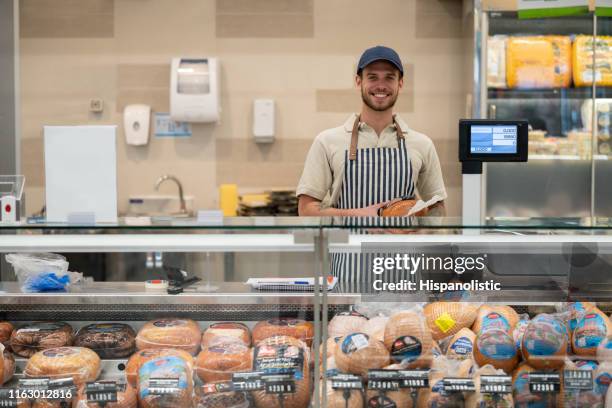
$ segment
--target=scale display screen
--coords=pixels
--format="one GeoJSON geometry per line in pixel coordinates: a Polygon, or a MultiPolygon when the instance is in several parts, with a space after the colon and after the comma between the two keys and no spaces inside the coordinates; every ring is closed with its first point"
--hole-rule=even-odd
{"type": "Polygon", "coordinates": [[[494,125],[490,126],[484,125],[471,125],[470,152],[473,154],[517,154],[518,130],[516,125],[494,125]]]}

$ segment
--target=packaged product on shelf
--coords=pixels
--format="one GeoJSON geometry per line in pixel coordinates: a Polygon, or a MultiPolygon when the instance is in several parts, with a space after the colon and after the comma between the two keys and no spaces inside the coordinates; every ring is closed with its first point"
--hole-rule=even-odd
{"type": "Polygon", "coordinates": [[[159,349],[146,349],[137,352],[129,358],[126,364],[126,378],[129,384],[135,387],[137,386],[138,372],[141,366],[148,361],[162,357],[169,357],[171,356],[183,359],[187,365],[190,371],[193,371],[195,364],[193,356],[184,350],[167,348],[161,348],[159,349]]]}
{"type": "MultiPolygon", "coordinates": [[[[331,381],[327,381],[326,387],[326,407],[331,408],[363,408],[363,395],[361,390],[353,389],[346,390],[344,389],[333,389],[331,381]]],[[[321,380],[320,389],[322,394],[323,391],[323,384],[321,380]]],[[[323,401],[322,396],[320,401],[323,401]]]]}
{"type": "Polygon", "coordinates": [[[366,316],[355,311],[348,311],[346,312],[342,312],[334,316],[328,324],[328,337],[342,337],[352,333],[355,333],[361,331],[361,327],[369,320],[366,316]]]}
{"type": "Polygon", "coordinates": [[[606,339],[602,340],[597,349],[596,354],[596,358],[599,363],[612,362],[612,337],[609,335],[606,339]]]}
{"type": "Polygon", "coordinates": [[[473,359],[473,353],[476,336],[469,328],[463,328],[453,336],[448,343],[446,354],[447,358],[460,360],[469,359],[473,359]]]}
{"type": "Polygon", "coordinates": [[[465,408],[513,408],[514,406],[513,398],[511,393],[500,393],[496,394],[490,393],[481,393],[481,376],[494,376],[507,375],[503,370],[499,370],[490,365],[485,365],[477,370],[473,376],[475,388],[475,392],[466,394],[465,408]]]}
{"type": "Polygon", "coordinates": [[[462,329],[471,327],[476,317],[478,309],[480,305],[475,303],[463,302],[433,302],[424,306],[423,313],[424,311],[428,326],[431,331],[433,339],[438,341],[444,338],[452,336],[462,329]]]}
{"type": "Polygon", "coordinates": [[[311,346],[314,335],[314,327],[312,323],[301,319],[285,318],[277,318],[264,321],[258,322],[252,330],[253,342],[255,345],[267,338],[277,336],[289,336],[303,341],[309,346],[311,346]]]}
{"type": "Polygon", "coordinates": [[[209,346],[201,351],[196,360],[196,372],[199,378],[205,383],[228,381],[232,380],[232,373],[250,371],[252,368],[252,352],[251,348],[244,344],[240,338],[234,337],[218,337],[209,342],[209,346]]]}
{"type": "Polygon", "coordinates": [[[384,333],[386,325],[390,317],[384,316],[376,316],[371,318],[365,323],[361,327],[360,331],[375,339],[380,341],[384,341],[384,333]]]}
{"type": "Polygon", "coordinates": [[[192,404],[193,384],[192,371],[188,364],[181,358],[173,356],[166,356],[153,359],[146,362],[142,365],[138,371],[138,393],[139,407],[144,408],[188,407],[192,404]],[[165,390],[171,390],[171,392],[165,392],[165,390]]]}
{"type": "Polygon", "coordinates": [[[249,328],[242,323],[232,322],[220,322],[211,324],[203,333],[201,344],[202,349],[208,347],[210,341],[218,337],[235,337],[241,339],[246,346],[251,346],[251,336],[249,328]]]}
{"type": "Polygon", "coordinates": [[[46,377],[53,378],[72,377],[76,385],[80,386],[89,381],[95,381],[98,377],[100,373],[100,359],[96,353],[86,348],[78,347],[60,347],[58,348],[47,349],[34,354],[27,362],[24,371],[25,377],[46,377]]]}
{"type": "Polygon", "coordinates": [[[494,328],[482,331],[477,337],[474,350],[474,356],[475,360],[479,366],[483,366],[489,364],[497,369],[501,369],[510,374],[519,361],[518,351],[512,335],[503,330],[494,328]]]}
{"type": "Polygon", "coordinates": [[[595,356],[597,348],[602,341],[612,334],[612,324],[607,316],[597,308],[593,308],[588,311],[577,323],[572,336],[572,349],[575,354],[583,356],[595,356]]]}
{"type": "MultiPolygon", "coordinates": [[[[605,389],[595,386],[596,380],[595,381],[597,367],[597,363],[583,360],[576,363],[568,362],[563,369],[568,370],[577,370],[592,371],[593,381],[593,389],[589,390],[571,390],[564,387],[560,400],[559,407],[562,408],[585,407],[594,408],[604,408],[605,394],[607,391],[607,386],[605,389]]],[[[565,371],[561,374],[565,376],[565,371]]]]}
{"type": "Polygon", "coordinates": [[[68,269],[68,262],[62,255],[49,253],[12,253],[5,256],[6,261],[12,265],[23,292],[42,292],[65,291],[70,284],[70,279],[68,269]]]}
{"type": "Polygon", "coordinates": [[[482,305],[478,310],[476,319],[473,326],[473,330],[477,335],[482,331],[492,329],[500,329],[509,333],[510,334],[520,319],[519,316],[514,309],[508,306],[496,306],[482,305]]]}
{"type": "Polygon", "coordinates": [[[507,82],[509,88],[547,88],[566,87],[570,86],[572,73],[571,58],[572,53],[570,36],[526,36],[524,37],[510,37],[507,42],[506,64],[507,82]]]}
{"type": "MultiPolygon", "coordinates": [[[[401,389],[393,391],[368,390],[366,392],[366,407],[371,408],[403,408],[407,407],[410,408],[415,406],[409,389],[401,389]]],[[[345,405],[335,405],[339,408],[343,408],[345,405]]]]}
{"type": "Polygon", "coordinates": [[[539,369],[557,369],[563,366],[567,355],[569,338],[567,326],[558,315],[544,314],[539,314],[531,320],[524,333],[521,348],[523,357],[532,368],[539,369]]]}
{"type": "Polygon", "coordinates": [[[117,390],[117,401],[113,402],[106,402],[105,405],[97,402],[88,402],[86,392],[86,387],[80,387],[78,394],[78,402],[76,408],[136,408],[138,403],[136,390],[131,385],[124,382],[114,382],[117,390]]]}
{"type": "Polygon", "coordinates": [[[506,45],[508,37],[503,35],[496,35],[494,36],[490,36],[487,41],[487,87],[492,88],[506,88],[507,84],[506,81],[506,45]]]}
{"type": "Polygon", "coordinates": [[[11,348],[14,353],[22,357],[30,357],[39,351],[46,349],[72,345],[73,339],[73,330],[71,326],[64,322],[34,322],[36,323],[27,324],[14,330],[11,335],[10,342],[11,348]]]}
{"type": "Polygon", "coordinates": [[[15,372],[15,360],[13,355],[9,351],[5,349],[2,354],[3,358],[3,373],[0,385],[7,383],[13,376],[15,372]]]}
{"type": "Polygon", "coordinates": [[[153,348],[175,348],[184,350],[195,356],[199,348],[201,339],[201,333],[198,324],[194,321],[189,319],[171,318],[163,318],[147,322],[138,333],[136,340],[136,346],[138,350],[153,348]]]}
{"type": "Polygon", "coordinates": [[[522,355],[522,341],[526,330],[530,322],[529,317],[526,313],[525,315],[522,315],[519,321],[516,325],[513,331],[513,336],[515,343],[517,349],[519,354],[522,355]]]}
{"type": "Polygon", "coordinates": [[[406,368],[426,368],[431,365],[432,355],[432,350],[434,342],[433,338],[421,311],[417,309],[411,310],[401,311],[391,316],[385,328],[384,344],[390,354],[391,360],[396,363],[401,364],[406,368]]]}
{"type": "Polygon", "coordinates": [[[606,36],[597,36],[595,39],[595,44],[593,44],[593,36],[579,35],[574,39],[572,52],[573,64],[573,77],[575,86],[592,86],[594,78],[596,85],[607,86],[612,85],[612,37],[606,36]],[[593,50],[596,49],[595,58],[595,66],[593,66],[593,50]]]}
{"type": "Polygon", "coordinates": [[[321,373],[320,377],[324,377],[329,378],[339,373],[341,373],[337,366],[335,359],[336,358],[332,355],[333,356],[328,357],[325,362],[325,368],[322,363],[320,369],[321,373]]]}
{"type": "Polygon", "coordinates": [[[450,407],[463,407],[465,403],[465,395],[461,392],[447,392],[444,387],[444,378],[468,378],[472,375],[463,368],[465,361],[462,362],[449,360],[442,356],[434,359],[429,376],[429,388],[421,389],[418,394],[417,407],[421,408],[450,407]]]}
{"type": "Polygon", "coordinates": [[[0,321],[0,343],[2,343],[5,347],[9,346],[10,340],[11,335],[14,329],[13,325],[9,322],[4,321],[0,321]]]}
{"type": "Polygon", "coordinates": [[[556,408],[558,405],[559,395],[554,393],[531,393],[529,383],[529,373],[537,371],[526,363],[522,363],[514,372],[513,377],[513,396],[515,408],[530,408],[534,407],[543,408],[556,408]]]}
{"type": "Polygon", "coordinates": [[[263,340],[254,347],[253,358],[253,371],[261,371],[266,375],[281,375],[289,376],[295,383],[295,392],[288,394],[269,394],[262,390],[253,392],[256,408],[306,408],[310,401],[311,387],[310,362],[310,350],[303,341],[287,336],[275,336],[263,340]]]}
{"type": "Polygon", "coordinates": [[[221,382],[217,383],[204,384],[203,386],[196,387],[193,408],[252,408],[251,398],[249,394],[245,392],[237,391],[233,391],[231,382],[221,382]]]}
{"type": "Polygon", "coordinates": [[[389,352],[383,343],[370,337],[364,333],[352,333],[341,338],[336,346],[334,355],[337,367],[341,372],[359,375],[366,376],[369,369],[377,369],[382,368],[388,365],[390,360],[389,352]]]}
{"type": "Polygon", "coordinates": [[[135,350],[135,340],[136,334],[132,328],[128,324],[114,323],[102,323],[100,324],[90,324],[80,329],[75,336],[74,345],[76,346],[89,348],[96,352],[101,358],[109,359],[129,357],[135,350]]]}

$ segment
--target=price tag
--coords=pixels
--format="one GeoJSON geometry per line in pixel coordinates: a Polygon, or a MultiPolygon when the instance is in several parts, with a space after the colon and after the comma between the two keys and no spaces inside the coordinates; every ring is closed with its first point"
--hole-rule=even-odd
{"type": "Polygon", "coordinates": [[[449,392],[476,392],[474,381],[472,379],[464,378],[443,378],[443,384],[444,391],[449,392]]]}
{"type": "Polygon", "coordinates": [[[350,374],[337,374],[331,378],[331,385],[333,389],[350,389],[348,390],[354,389],[359,390],[363,388],[362,377],[350,374]]]}
{"type": "Polygon", "coordinates": [[[564,386],[566,390],[593,390],[593,372],[589,370],[564,370],[564,374],[563,376],[564,382],[564,386]]]}
{"type": "Polygon", "coordinates": [[[60,392],[58,393],[59,397],[52,399],[63,400],[68,400],[73,398],[76,394],[77,388],[74,383],[74,379],[71,377],[66,377],[64,378],[50,379],[48,383],[48,390],[59,390],[60,392]]]}
{"type": "Polygon", "coordinates": [[[560,373],[532,372],[531,372],[529,375],[529,389],[531,393],[560,393],[560,373]]]}
{"type": "Polygon", "coordinates": [[[482,375],[480,378],[481,387],[480,392],[484,394],[508,394],[512,393],[512,380],[511,376],[501,375],[482,375]]]}
{"type": "Polygon", "coordinates": [[[155,395],[162,395],[178,393],[180,391],[178,378],[149,378],[149,390],[150,394],[155,395]]]}
{"type": "Polygon", "coordinates": [[[16,408],[17,406],[18,400],[15,396],[15,389],[5,388],[0,388],[0,408],[16,408]]]}
{"type": "Polygon", "coordinates": [[[395,370],[368,370],[368,389],[374,390],[385,391],[395,391],[399,389],[400,380],[399,375],[399,371],[395,370]]]}
{"type": "Polygon", "coordinates": [[[235,391],[249,391],[260,390],[264,389],[262,377],[263,372],[246,372],[244,373],[234,373],[232,377],[232,383],[235,391]]]}
{"type": "Polygon", "coordinates": [[[264,389],[266,394],[290,394],[296,392],[296,384],[291,375],[266,375],[261,377],[264,383],[264,389]]]}
{"type": "Polygon", "coordinates": [[[116,381],[98,381],[96,382],[90,382],[86,384],[86,394],[87,402],[104,404],[112,402],[117,402],[117,395],[118,389],[116,381]]]}
{"type": "Polygon", "coordinates": [[[422,388],[429,388],[429,370],[399,370],[399,376],[401,380],[400,384],[400,388],[411,388],[415,389],[422,388]]]}
{"type": "Polygon", "coordinates": [[[45,390],[49,388],[49,378],[21,378],[18,382],[18,388],[24,390],[45,390]]]}

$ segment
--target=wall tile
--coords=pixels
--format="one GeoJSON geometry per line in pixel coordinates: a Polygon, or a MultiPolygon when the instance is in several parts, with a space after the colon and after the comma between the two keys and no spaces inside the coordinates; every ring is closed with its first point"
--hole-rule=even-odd
{"type": "Polygon", "coordinates": [[[463,6],[461,1],[455,0],[416,0],[416,13],[415,20],[416,24],[415,28],[416,38],[455,38],[463,36],[464,29],[463,26],[463,6]]]}
{"type": "Polygon", "coordinates": [[[23,173],[26,177],[26,186],[40,187],[44,187],[45,180],[44,161],[44,142],[42,138],[21,138],[21,152],[27,152],[27,154],[21,154],[21,168],[23,173]]]}
{"type": "Polygon", "coordinates": [[[120,64],[117,68],[117,97],[116,112],[121,113],[126,105],[138,103],[150,105],[154,111],[161,112],[169,112],[169,104],[170,66],[165,64],[120,64]]]}
{"type": "Polygon", "coordinates": [[[218,14],[265,13],[298,13],[313,14],[313,0],[216,0],[216,10],[218,14]]]}
{"type": "Polygon", "coordinates": [[[158,112],[169,112],[169,99],[170,97],[168,89],[119,89],[117,95],[116,112],[121,114],[126,106],[132,104],[145,104],[151,106],[152,110],[158,112]]]}

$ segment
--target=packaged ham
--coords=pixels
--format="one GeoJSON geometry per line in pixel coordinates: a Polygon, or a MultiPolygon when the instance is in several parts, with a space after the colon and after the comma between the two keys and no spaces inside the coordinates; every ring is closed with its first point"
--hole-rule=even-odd
{"type": "Polygon", "coordinates": [[[513,337],[519,354],[522,355],[522,341],[526,330],[530,322],[528,315],[524,315],[526,316],[521,318],[515,327],[513,331],[513,337]]]}
{"type": "MultiPolygon", "coordinates": [[[[390,391],[366,390],[366,407],[371,408],[409,408],[415,406],[409,390],[407,389],[401,389],[397,391],[390,391]]],[[[337,408],[343,408],[345,405],[336,405],[337,408]]]]}
{"type": "Polygon", "coordinates": [[[485,365],[476,371],[473,377],[476,391],[472,393],[466,393],[465,408],[513,408],[514,404],[512,394],[499,394],[481,393],[481,376],[494,376],[505,375],[504,371],[495,369],[492,365],[485,365]]]}
{"type": "Polygon", "coordinates": [[[328,324],[328,336],[333,338],[338,337],[342,337],[352,333],[360,332],[362,326],[369,320],[366,316],[355,311],[349,311],[345,312],[342,312],[334,316],[328,324]]]}
{"type": "Polygon", "coordinates": [[[205,383],[231,381],[233,373],[240,372],[251,371],[252,365],[252,352],[251,348],[244,344],[240,338],[234,337],[218,337],[209,342],[209,346],[201,351],[196,360],[196,375],[205,383]]]}
{"type": "Polygon", "coordinates": [[[203,333],[201,344],[201,348],[204,349],[209,346],[210,341],[217,337],[235,337],[240,339],[247,346],[251,346],[251,335],[247,326],[241,323],[233,322],[218,322],[210,325],[203,333]]]}
{"type": "Polygon", "coordinates": [[[432,355],[433,341],[430,330],[422,316],[417,310],[408,310],[399,312],[391,316],[388,321],[385,329],[384,340],[384,344],[390,354],[391,360],[395,363],[401,364],[406,368],[426,368],[431,365],[432,355]]]}
{"type": "Polygon", "coordinates": [[[95,381],[100,373],[100,359],[96,353],[86,348],[78,347],[60,347],[41,351],[33,355],[28,361],[24,370],[25,377],[40,377],[59,378],[71,376],[78,387],[89,381],[95,381]]]}
{"type": "MultiPolygon", "coordinates": [[[[327,381],[326,388],[326,408],[363,408],[363,396],[361,390],[353,389],[349,390],[339,389],[333,389],[331,381],[327,381]]],[[[323,392],[323,382],[321,380],[320,388],[322,394],[323,392]]],[[[323,398],[321,393],[321,404],[323,404],[323,398]]]]}
{"type": "Polygon", "coordinates": [[[15,360],[13,356],[9,351],[5,349],[2,354],[3,358],[3,364],[3,374],[0,383],[0,385],[5,383],[9,381],[13,376],[15,372],[15,360]]]}
{"type": "Polygon", "coordinates": [[[163,318],[147,322],[138,333],[136,337],[136,346],[138,350],[154,348],[175,348],[187,351],[194,356],[199,348],[201,337],[200,329],[198,325],[194,320],[187,319],[163,318]]]}
{"type": "Polygon", "coordinates": [[[2,343],[6,348],[9,344],[11,335],[14,329],[13,325],[9,322],[4,321],[0,321],[0,343],[2,343]]]}
{"type": "Polygon", "coordinates": [[[305,408],[309,406],[311,391],[311,379],[309,363],[310,359],[310,350],[303,341],[287,336],[277,336],[264,339],[254,347],[253,358],[253,371],[261,371],[267,375],[290,375],[295,382],[295,392],[290,394],[268,394],[262,390],[253,392],[256,408],[305,408]]]}
{"type": "Polygon", "coordinates": [[[104,405],[96,402],[88,402],[87,397],[86,386],[79,389],[78,396],[78,402],[76,408],[136,408],[138,403],[136,390],[130,385],[124,382],[106,381],[100,381],[97,383],[105,383],[107,382],[112,386],[116,387],[117,391],[117,402],[108,402],[104,405]]]}
{"type": "Polygon", "coordinates": [[[379,341],[384,342],[384,334],[386,325],[390,317],[384,316],[376,316],[371,318],[365,323],[361,327],[359,331],[364,333],[373,338],[379,341]]]}
{"type": "Polygon", "coordinates": [[[529,373],[536,371],[526,363],[522,363],[515,371],[513,375],[513,396],[515,408],[531,408],[535,407],[542,408],[556,408],[558,401],[557,394],[551,393],[531,393],[529,386],[529,373]]]}
{"type": "Polygon", "coordinates": [[[578,322],[573,332],[572,339],[572,349],[575,354],[583,356],[595,356],[599,344],[610,335],[612,335],[612,325],[608,317],[596,307],[588,311],[578,322]]]}
{"type": "Polygon", "coordinates": [[[277,318],[264,321],[258,322],[253,329],[252,333],[253,339],[253,343],[256,345],[263,340],[275,336],[286,336],[295,338],[303,341],[309,346],[311,346],[314,335],[314,327],[312,323],[300,319],[284,318],[277,318]]]}
{"type": "Polygon", "coordinates": [[[499,329],[511,333],[519,320],[519,316],[514,309],[508,306],[496,306],[482,305],[478,310],[476,319],[473,326],[473,330],[475,334],[479,335],[481,331],[492,329],[499,329]]]}
{"type": "Polygon", "coordinates": [[[574,330],[577,324],[587,312],[597,307],[594,303],[588,302],[576,301],[578,302],[571,302],[564,304],[560,311],[568,313],[568,326],[571,334],[574,330]]]}
{"type": "Polygon", "coordinates": [[[252,408],[251,396],[246,392],[234,391],[231,382],[221,382],[206,384],[195,389],[194,408],[252,408]]]}
{"type": "Polygon", "coordinates": [[[156,358],[172,356],[183,359],[187,365],[190,371],[192,371],[194,367],[194,359],[192,355],[185,351],[177,349],[163,348],[158,349],[147,349],[137,352],[130,357],[126,365],[126,378],[129,384],[133,387],[137,387],[138,373],[141,366],[148,361],[156,358]]]}
{"type": "Polygon", "coordinates": [[[612,362],[612,335],[605,338],[607,339],[602,340],[599,345],[597,349],[596,356],[597,360],[600,363],[608,362],[612,362]]]}
{"type": "MultiPolygon", "coordinates": [[[[597,382],[596,373],[598,369],[597,363],[591,361],[581,360],[575,363],[569,362],[564,367],[565,370],[572,370],[591,371],[594,382],[594,386],[592,390],[572,390],[564,389],[559,399],[559,408],[587,407],[592,408],[604,408],[605,396],[607,391],[607,387],[602,388],[597,386],[597,382]]],[[[560,374],[564,375],[564,371],[560,374]]]]}
{"type": "Polygon", "coordinates": [[[519,359],[516,345],[512,336],[506,331],[499,329],[490,329],[483,332],[477,336],[474,351],[474,358],[479,366],[483,366],[489,364],[497,369],[501,369],[510,374],[517,364],[519,359]]]}
{"type": "Polygon", "coordinates": [[[390,359],[389,353],[384,344],[377,340],[371,338],[364,333],[355,333],[342,337],[336,347],[334,356],[338,369],[342,372],[366,376],[369,369],[378,369],[389,365],[390,359]]]}
{"type": "Polygon", "coordinates": [[[89,348],[96,352],[101,358],[106,359],[122,358],[129,357],[135,350],[135,340],[136,334],[132,328],[127,324],[113,323],[104,323],[100,324],[91,324],[84,327],[78,331],[74,341],[75,346],[89,348]]]}
{"type": "Polygon", "coordinates": [[[453,336],[448,345],[446,356],[450,359],[459,359],[457,360],[473,359],[474,344],[476,340],[476,335],[468,328],[463,328],[453,336]]]}
{"type": "Polygon", "coordinates": [[[464,395],[460,392],[446,392],[444,388],[444,377],[464,377],[465,373],[461,373],[457,371],[457,361],[449,365],[447,360],[443,357],[439,357],[434,360],[432,368],[429,374],[429,388],[421,389],[418,394],[417,407],[421,408],[452,407],[464,407],[464,395]]]}
{"type": "Polygon", "coordinates": [[[564,365],[568,347],[567,342],[568,339],[567,328],[564,323],[557,316],[548,314],[540,314],[531,320],[524,333],[521,348],[523,357],[532,368],[539,369],[551,369],[560,368],[564,365]]]}
{"type": "Polygon", "coordinates": [[[188,364],[181,358],[174,356],[168,356],[155,358],[144,363],[138,371],[138,399],[140,408],[190,407],[192,402],[193,384],[192,371],[188,364]],[[165,390],[160,393],[160,388],[165,390]],[[165,392],[170,389],[172,392],[165,392]]]}
{"type": "Polygon", "coordinates": [[[36,322],[19,327],[11,333],[10,345],[13,352],[22,357],[30,357],[39,351],[46,349],[72,345],[73,337],[73,329],[69,324],[62,322],[36,322]]]}
{"type": "Polygon", "coordinates": [[[479,305],[474,303],[464,302],[433,302],[424,306],[423,311],[426,318],[428,327],[431,331],[433,339],[437,341],[450,336],[454,335],[462,329],[471,327],[476,317],[479,305]]]}

